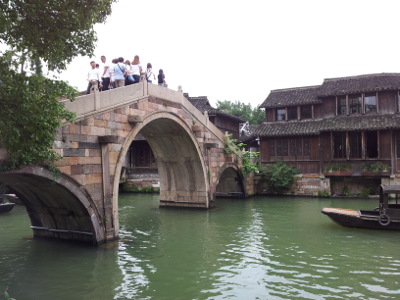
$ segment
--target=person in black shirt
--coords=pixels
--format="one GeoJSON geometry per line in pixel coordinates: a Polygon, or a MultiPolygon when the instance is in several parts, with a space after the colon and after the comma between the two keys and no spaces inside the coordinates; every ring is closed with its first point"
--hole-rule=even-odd
{"type": "Polygon", "coordinates": [[[159,70],[158,79],[158,85],[161,86],[166,86],[165,75],[162,69],[159,70]]]}

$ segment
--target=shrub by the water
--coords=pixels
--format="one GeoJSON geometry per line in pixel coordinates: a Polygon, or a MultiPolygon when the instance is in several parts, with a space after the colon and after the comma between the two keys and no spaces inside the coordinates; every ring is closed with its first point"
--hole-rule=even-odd
{"type": "Polygon", "coordinates": [[[286,192],[290,190],[295,180],[294,176],[300,172],[296,168],[292,167],[281,161],[279,161],[272,165],[265,167],[261,168],[261,174],[263,181],[265,185],[265,191],[273,193],[281,193],[286,192]]]}

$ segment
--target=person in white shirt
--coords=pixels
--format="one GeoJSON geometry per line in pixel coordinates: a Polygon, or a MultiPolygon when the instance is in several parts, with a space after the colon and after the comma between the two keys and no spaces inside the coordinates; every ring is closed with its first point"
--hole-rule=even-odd
{"type": "Polygon", "coordinates": [[[109,63],[106,62],[106,58],[103,54],[103,56],[101,56],[102,65],[101,74],[102,83],[103,87],[102,86],[102,91],[105,91],[109,89],[110,83],[110,68],[109,63]]]}
{"type": "Polygon", "coordinates": [[[118,59],[114,58],[116,59],[113,59],[111,64],[110,67],[110,89],[115,88],[116,88],[114,78],[114,69],[117,63],[118,63],[118,59]]]}
{"type": "Polygon", "coordinates": [[[87,79],[88,81],[88,85],[87,89],[86,94],[90,94],[91,90],[94,89],[102,88],[101,78],[100,73],[98,68],[96,68],[96,64],[94,60],[90,62],[91,68],[88,73],[87,79]]]}
{"type": "Polygon", "coordinates": [[[125,63],[125,85],[129,85],[135,83],[135,81],[132,76],[132,71],[131,64],[129,60],[126,60],[125,63]]]}
{"type": "Polygon", "coordinates": [[[152,70],[152,66],[150,62],[149,64],[148,62],[146,72],[146,76],[147,82],[152,83],[153,78],[154,80],[156,79],[155,75],[152,70]]]}
{"type": "Polygon", "coordinates": [[[142,71],[142,68],[140,64],[139,56],[137,54],[134,58],[134,59],[132,62],[131,69],[131,73],[135,81],[134,83],[139,83],[140,81],[140,75],[142,71]]]}

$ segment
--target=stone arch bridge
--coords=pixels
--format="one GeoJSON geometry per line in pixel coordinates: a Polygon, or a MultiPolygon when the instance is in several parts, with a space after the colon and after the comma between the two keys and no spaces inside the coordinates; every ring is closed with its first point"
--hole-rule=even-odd
{"type": "MultiPolygon", "coordinates": [[[[5,184],[18,195],[26,206],[30,219],[34,236],[93,242],[97,244],[118,238],[118,193],[121,174],[129,147],[139,132],[145,137],[152,149],[156,159],[160,178],[160,207],[187,207],[208,209],[214,207],[216,193],[241,193],[245,196],[253,195],[254,191],[252,180],[241,174],[239,158],[224,151],[224,134],[187,100],[182,93],[145,82],[140,83],[108,91],[77,97],[74,102],[64,101],[65,107],[77,115],[76,123],[63,125],[56,138],[54,148],[63,158],[56,164],[61,173],[57,177],[44,166],[29,166],[19,170],[0,174],[0,183],[5,184]]],[[[0,149],[0,160],[6,158],[6,152],[0,149]]]]}

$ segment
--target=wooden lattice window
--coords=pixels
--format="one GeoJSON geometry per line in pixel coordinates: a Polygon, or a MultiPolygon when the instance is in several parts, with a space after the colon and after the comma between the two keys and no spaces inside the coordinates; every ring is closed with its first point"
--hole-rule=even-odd
{"type": "Polygon", "coordinates": [[[369,158],[377,158],[378,156],[378,138],[377,131],[367,131],[364,133],[365,137],[365,143],[366,157],[369,158]]]}
{"type": "Polygon", "coordinates": [[[288,107],[287,112],[288,116],[288,120],[297,120],[297,107],[288,107]]]}
{"type": "Polygon", "coordinates": [[[334,142],[334,158],[346,158],[346,133],[342,132],[337,132],[336,134],[335,132],[333,138],[334,142]]]}
{"type": "Polygon", "coordinates": [[[276,154],[277,156],[281,156],[282,150],[282,145],[281,140],[277,140],[276,150],[276,154]]]}
{"type": "Polygon", "coordinates": [[[362,99],[361,95],[350,95],[349,98],[349,104],[350,114],[357,114],[361,113],[362,103],[362,99]]]}
{"type": "Polygon", "coordinates": [[[338,97],[337,106],[337,114],[340,115],[345,115],[347,114],[346,103],[346,97],[340,97],[339,99],[338,97]]]}
{"type": "Polygon", "coordinates": [[[371,94],[365,94],[364,99],[364,105],[365,113],[376,113],[377,111],[377,98],[375,93],[371,94]]]}
{"type": "Polygon", "coordinates": [[[309,139],[303,139],[303,155],[306,156],[310,156],[310,143],[309,139]]]}
{"type": "Polygon", "coordinates": [[[275,140],[271,140],[269,143],[270,151],[271,154],[269,154],[273,157],[276,156],[276,151],[275,140]]]}
{"type": "Polygon", "coordinates": [[[296,154],[297,147],[296,144],[296,139],[290,139],[289,142],[289,155],[291,156],[295,156],[296,154]]]}
{"type": "Polygon", "coordinates": [[[286,139],[281,139],[277,141],[277,156],[288,156],[288,140],[286,139]]]}
{"type": "Polygon", "coordinates": [[[361,132],[349,132],[349,142],[350,158],[361,158],[362,154],[361,137],[361,132]]]}
{"type": "Polygon", "coordinates": [[[300,138],[301,139],[297,139],[296,142],[296,155],[299,156],[303,156],[303,150],[302,139],[300,138]]]}
{"type": "Polygon", "coordinates": [[[397,156],[396,154],[397,159],[400,159],[400,133],[398,136],[397,134],[396,143],[396,152],[397,156]]]}
{"type": "Polygon", "coordinates": [[[306,105],[308,106],[301,106],[300,111],[301,119],[311,119],[312,117],[312,110],[311,105],[306,105]]]}
{"type": "Polygon", "coordinates": [[[284,121],[286,118],[286,112],[285,108],[277,108],[276,111],[276,121],[284,121]]]}

